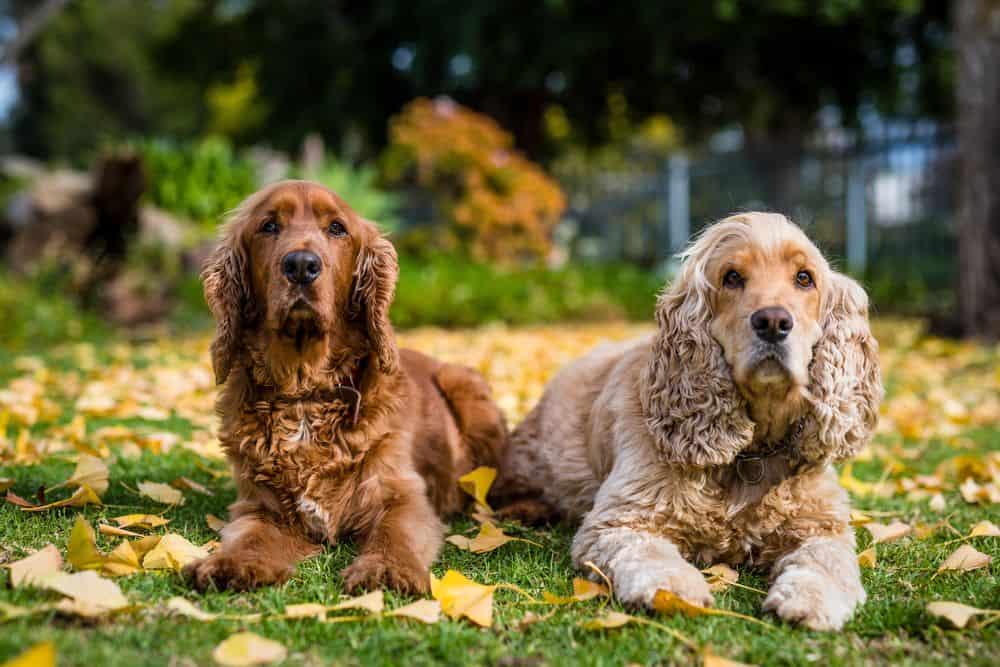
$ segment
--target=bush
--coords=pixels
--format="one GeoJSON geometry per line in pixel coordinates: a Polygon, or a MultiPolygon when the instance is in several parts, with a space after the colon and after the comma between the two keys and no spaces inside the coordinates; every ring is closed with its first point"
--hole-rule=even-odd
{"type": "Polygon", "coordinates": [[[210,137],[194,143],[177,143],[165,140],[151,140],[138,142],[132,146],[143,156],[149,182],[148,195],[151,203],[172,213],[189,218],[204,228],[214,228],[222,216],[258,187],[253,162],[239,157],[225,139],[210,137]]]}
{"type": "Polygon", "coordinates": [[[445,97],[435,100],[417,99],[406,106],[390,123],[390,145],[383,159],[384,174],[388,182],[399,183],[411,177],[419,186],[430,190],[439,213],[449,222],[450,230],[463,249],[477,259],[506,262],[529,258],[544,258],[551,248],[551,232],[565,208],[565,198],[559,186],[540,167],[513,150],[513,137],[490,118],[461,106],[445,97]]]}
{"type": "Polygon", "coordinates": [[[392,232],[399,228],[398,212],[400,207],[399,196],[376,187],[376,170],[369,166],[354,167],[348,164],[328,159],[316,173],[302,173],[301,169],[296,169],[293,173],[298,177],[316,181],[331,189],[339,195],[360,215],[376,222],[383,232],[392,232]]]}
{"type": "Polygon", "coordinates": [[[52,345],[68,341],[88,339],[106,336],[109,332],[98,317],[82,310],[74,300],[65,296],[69,289],[65,272],[40,271],[29,277],[15,277],[0,273],[0,319],[3,323],[3,342],[0,351],[42,350],[52,345]]]}

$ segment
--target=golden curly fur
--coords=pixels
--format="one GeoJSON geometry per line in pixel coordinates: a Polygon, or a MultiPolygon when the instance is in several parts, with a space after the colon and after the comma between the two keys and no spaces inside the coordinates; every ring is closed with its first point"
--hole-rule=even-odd
{"type": "Polygon", "coordinates": [[[239,491],[216,553],[186,568],[195,586],[243,589],[286,580],[299,560],[318,552],[320,543],[353,534],[360,546],[360,556],[342,573],[347,589],[389,586],[404,592],[425,592],[429,586],[429,568],[442,544],[441,516],[461,509],[457,477],[480,465],[496,465],[506,442],[506,427],[483,378],[473,369],[438,362],[416,352],[397,349],[388,315],[398,273],[395,249],[372,224],[359,217],[340,197],[317,184],[288,180],[263,189],[241,204],[224,227],[220,243],[202,273],[206,299],[218,323],[211,349],[216,379],[225,385],[216,404],[222,419],[220,438],[232,464],[239,491]],[[293,262],[295,254],[308,253],[308,265],[293,262]]]}
{"type": "Polygon", "coordinates": [[[657,589],[667,589],[699,605],[713,602],[708,586],[695,565],[722,562],[772,568],[772,584],[763,608],[816,629],[839,629],[865,597],[856,560],[847,498],[830,464],[853,455],[870,440],[882,395],[876,345],[867,325],[867,295],[854,281],[834,271],[799,228],[779,214],[749,213],[730,217],[707,228],[685,253],[677,280],[659,297],[656,312],[658,331],[652,338],[624,345],[605,345],[565,368],[549,384],[541,400],[512,436],[495,494],[508,503],[504,515],[535,521],[558,514],[581,522],[571,552],[578,567],[591,560],[612,579],[617,596],[626,603],[649,606],[657,589]]]}

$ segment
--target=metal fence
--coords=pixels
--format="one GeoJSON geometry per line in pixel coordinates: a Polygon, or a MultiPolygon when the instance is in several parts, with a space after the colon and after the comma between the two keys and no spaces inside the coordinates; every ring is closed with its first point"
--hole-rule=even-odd
{"type": "Polygon", "coordinates": [[[933,288],[949,288],[955,269],[954,234],[956,167],[954,138],[951,129],[930,123],[887,124],[861,134],[839,129],[822,131],[800,145],[747,145],[738,134],[722,135],[702,154],[674,154],[667,159],[638,155],[621,171],[590,171],[562,181],[571,202],[562,234],[576,257],[597,260],[626,260],[652,266],[682,249],[693,233],[712,221],[741,210],[765,210],[783,212],[800,224],[835,263],[869,279],[909,280],[914,277],[933,288]]]}

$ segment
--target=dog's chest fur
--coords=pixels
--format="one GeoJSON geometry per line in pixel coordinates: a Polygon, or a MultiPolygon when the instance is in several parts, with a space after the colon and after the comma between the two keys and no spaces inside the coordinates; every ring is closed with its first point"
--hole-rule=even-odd
{"type": "Polygon", "coordinates": [[[334,540],[341,534],[361,529],[370,519],[360,508],[373,505],[371,496],[379,491],[377,480],[366,474],[366,456],[369,447],[358,447],[349,436],[353,425],[351,407],[338,402],[299,400],[261,403],[246,407],[236,419],[224,443],[232,456],[241,460],[240,472],[243,482],[266,488],[277,500],[278,510],[286,520],[300,524],[316,539],[334,540]]]}

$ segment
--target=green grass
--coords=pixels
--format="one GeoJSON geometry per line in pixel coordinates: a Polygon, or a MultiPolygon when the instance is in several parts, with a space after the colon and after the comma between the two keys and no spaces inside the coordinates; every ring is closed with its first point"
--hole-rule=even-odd
{"type": "MultiPolygon", "coordinates": [[[[562,665],[693,664],[694,653],[666,633],[644,625],[605,631],[584,630],[578,624],[617,604],[597,600],[559,608],[552,618],[519,631],[514,626],[526,611],[544,612],[508,590],[496,592],[494,628],[483,630],[465,621],[446,620],[431,626],[395,619],[344,624],[325,624],[312,620],[267,620],[251,624],[235,621],[206,623],[167,617],[156,606],[174,595],[186,596],[207,611],[241,614],[254,612],[279,613],[286,604],[305,602],[336,603],[343,595],[339,573],[357,553],[352,543],[328,547],[321,555],[301,564],[295,577],[284,585],[246,593],[195,593],[173,573],[146,573],[116,580],[140,609],[97,624],[46,614],[0,624],[0,661],[16,655],[37,641],[52,640],[57,646],[60,665],[212,664],[211,650],[229,635],[244,628],[280,642],[289,649],[288,665],[396,665],[401,664],[562,665]]],[[[716,595],[716,606],[765,619],[771,627],[720,617],[655,619],[728,658],[756,664],[783,665],[822,664],[991,665],[1000,653],[1000,622],[981,629],[952,630],[924,611],[928,601],[949,600],[989,609],[1000,609],[1000,538],[979,538],[972,544],[995,559],[988,569],[932,576],[940,562],[958,546],[947,531],[925,540],[908,538],[878,546],[878,566],[862,572],[869,600],[841,633],[815,633],[761,615],[762,595],[735,587],[716,595]]],[[[103,518],[134,512],[159,513],[163,506],[135,496],[129,489],[146,479],[168,482],[183,474],[215,490],[213,497],[186,492],[187,504],[169,512],[170,529],[199,544],[215,537],[203,521],[206,512],[222,516],[235,493],[230,481],[214,479],[199,467],[200,456],[178,447],[166,455],[143,454],[132,459],[116,451],[111,458],[111,485],[104,498],[105,506],[27,514],[8,504],[0,505],[0,562],[18,559],[52,541],[64,553],[71,526],[80,513],[95,524],[103,518]]],[[[574,573],[568,554],[573,530],[569,525],[534,531],[506,524],[508,532],[542,544],[538,547],[516,541],[488,554],[474,555],[447,544],[433,570],[439,577],[450,567],[481,583],[511,582],[538,596],[543,590],[568,595],[574,573]]],[[[1000,449],[1000,428],[976,427],[962,432],[973,448],[958,451],[943,440],[932,440],[922,458],[911,461],[907,475],[932,472],[939,462],[957,454],[979,455],[1000,449]]],[[[15,492],[29,498],[39,486],[63,481],[74,467],[69,457],[54,457],[35,465],[0,464],[0,475],[16,478],[15,492]]],[[[897,497],[856,499],[859,510],[894,513],[909,523],[941,519],[926,504],[897,497]]],[[[969,505],[953,490],[946,492],[948,521],[963,534],[980,520],[998,520],[997,506],[969,505]]],[[[53,600],[53,593],[0,586],[0,603],[30,606],[53,600]]],[[[882,465],[877,461],[856,463],[854,475],[869,482],[882,478],[882,465]]],[[[188,435],[192,425],[176,417],[156,427],[188,435]]],[[[763,574],[743,570],[740,582],[759,588],[768,586],[763,574]]],[[[461,517],[451,524],[452,531],[469,534],[475,524],[461,517]]],[[[411,600],[389,593],[386,600],[390,609],[411,600]]],[[[98,545],[107,553],[118,541],[101,535],[98,545]]],[[[858,529],[859,551],[871,541],[866,531],[858,529]]],[[[90,431],[116,420],[91,420],[90,431]]],[[[0,377],[1,385],[14,374],[8,367],[0,377]]],[[[53,367],[65,366],[65,358],[52,358],[53,367]]],[[[880,435],[880,444],[896,440],[880,435]]],[[[890,391],[900,382],[890,377],[890,391]]]]}

